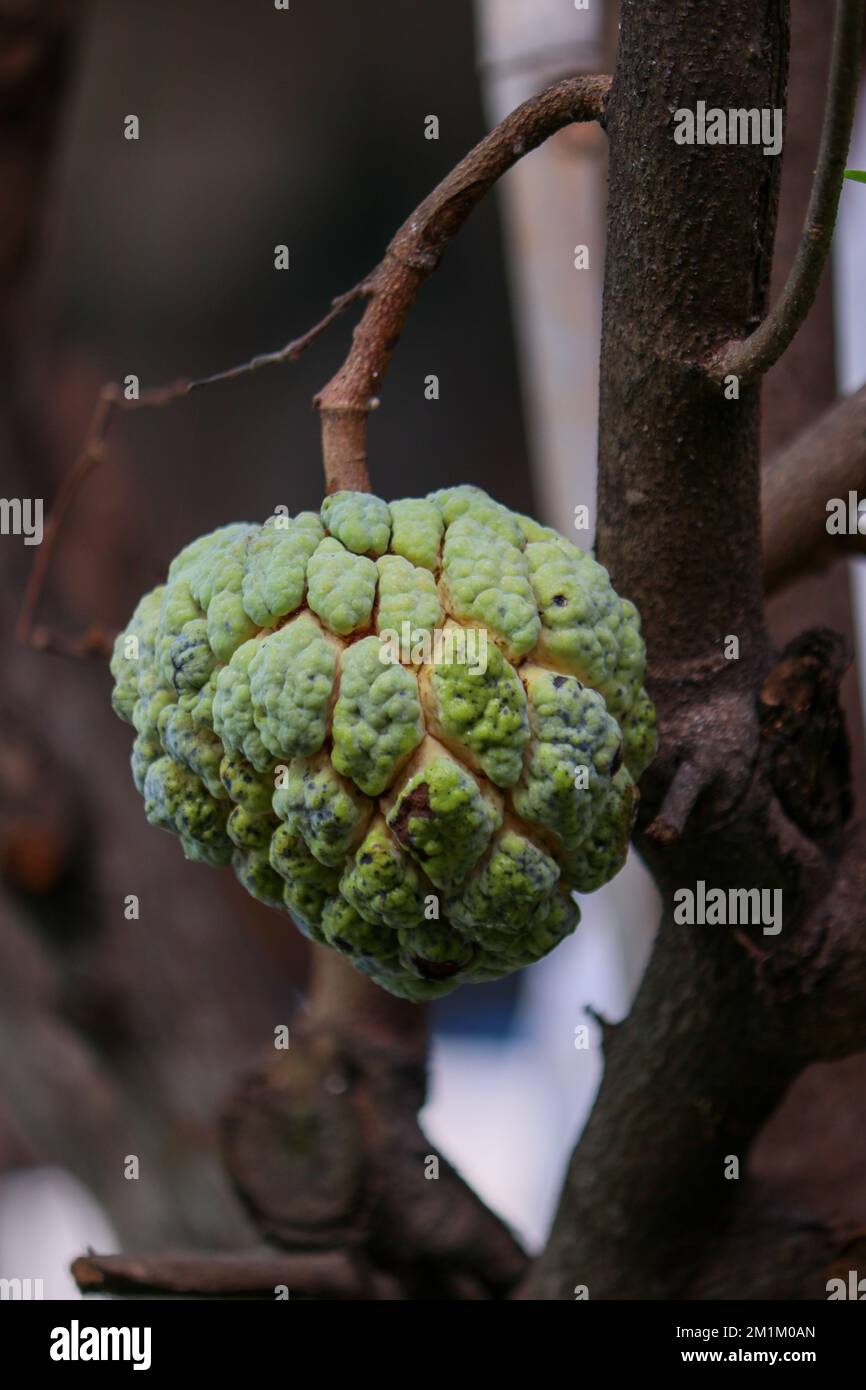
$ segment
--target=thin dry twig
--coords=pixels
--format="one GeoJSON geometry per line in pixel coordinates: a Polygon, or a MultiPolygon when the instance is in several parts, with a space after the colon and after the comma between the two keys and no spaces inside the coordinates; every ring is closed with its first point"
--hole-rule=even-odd
{"type": "Polygon", "coordinates": [[[684,759],[679,765],[667,789],[660,810],[646,830],[647,836],[663,845],[672,845],[678,843],[682,837],[688,819],[706,783],[706,774],[692,761],[684,759]]]}
{"type": "Polygon", "coordinates": [[[858,93],[864,10],[863,0],[837,0],[832,54],[818,164],[798,250],[786,282],[778,300],[756,330],[745,339],[728,344],[709,362],[709,374],[718,381],[735,374],[744,383],[760,377],[782,356],[802,324],[814,302],[832,241],[858,93]]]}
{"type": "Polygon", "coordinates": [[[184,378],[143,391],[137,397],[128,398],[117,383],[108,383],[101,389],[80,453],[62,483],[52,511],[45,524],[42,544],[38,549],[25,591],[16,630],[17,640],[40,651],[80,658],[93,657],[104,660],[110,654],[113,638],[100,625],[94,625],[78,636],[59,635],[36,623],[36,614],[62,527],[72,506],[90,475],[105,458],[107,437],[116,414],[151,408],[163,408],[201,389],[247,376],[267,366],[296,361],[313,342],[352,305],[370,293],[368,279],[364,280],[334,299],[328,312],[313,327],[278,350],[257,355],[248,361],[203,378],[194,379],[184,378]]]}

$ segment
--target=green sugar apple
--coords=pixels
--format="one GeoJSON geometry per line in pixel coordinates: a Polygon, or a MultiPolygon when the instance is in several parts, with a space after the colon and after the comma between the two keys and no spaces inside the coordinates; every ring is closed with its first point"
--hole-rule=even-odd
{"type": "Polygon", "coordinates": [[[136,729],[131,768],[150,823],[176,833],[188,859],[231,866],[248,893],[291,916],[307,937],[344,954],[360,971],[396,995],[416,1001],[436,997],[465,982],[493,980],[547,955],[579,922],[574,892],[592,892],[614,877],[625,860],[640,776],[656,752],[655,713],[643,685],[645,654],[636,607],[616,594],[603,566],[554,531],[508,509],[474,486],[462,486],[388,504],[366,493],[337,492],[315,513],[225,526],[185,547],[170,565],[165,583],[143,597],[116,642],[112,663],[114,711],[136,729]]]}

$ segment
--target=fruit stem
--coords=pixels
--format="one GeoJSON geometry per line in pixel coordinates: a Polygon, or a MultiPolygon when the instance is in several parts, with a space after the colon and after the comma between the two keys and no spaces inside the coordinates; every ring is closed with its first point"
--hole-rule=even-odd
{"type": "Polygon", "coordinates": [[[471,212],[504,172],[561,128],[575,122],[602,121],[611,81],[609,76],[583,75],[563,80],[518,106],[468,153],[415,210],[395,234],[378,266],[366,280],[367,304],[354,331],[351,350],[337,373],[314,399],[321,416],[324,471],[328,493],[345,488],[369,490],[366,457],[366,424],[369,411],[375,407],[390,360],[421,286],[439,265],[442,255],[471,212]]]}

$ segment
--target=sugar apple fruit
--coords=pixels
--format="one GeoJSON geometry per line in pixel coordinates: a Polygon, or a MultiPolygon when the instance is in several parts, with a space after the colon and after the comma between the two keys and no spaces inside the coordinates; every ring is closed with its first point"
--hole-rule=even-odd
{"type": "Polygon", "coordinates": [[[640,776],[656,751],[655,714],[643,685],[645,655],[638,612],[614,592],[604,567],[556,532],[508,509],[474,486],[460,486],[388,504],[375,496],[343,491],[326,498],[320,512],[228,525],[189,544],[171,563],[165,583],[143,597],[115,645],[113,708],[136,729],[131,768],[150,823],[177,834],[187,858],[233,869],[251,895],[290,914],[305,935],[346,955],[359,970],[396,995],[417,1001],[441,995],[462,982],[493,980],[543,957],[574,929],[580,917],[573,893],[594,891],[615,875],[625,860],[640,776]]]}

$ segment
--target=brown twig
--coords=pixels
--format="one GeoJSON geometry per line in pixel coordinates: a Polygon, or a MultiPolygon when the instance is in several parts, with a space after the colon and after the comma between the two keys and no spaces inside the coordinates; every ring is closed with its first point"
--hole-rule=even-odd
{"type": "Polygon", "coordinates": [[[45,524],[42,544],[38,547],[21,606],[16,632],[19,641],[36,649],[65,655],[107,657],[111,647],[108,637],[98,627],[91,627],[78,639],[50,633],[46,628],[35,626],[36,611],[64,520],[85,481],[103,459],[106,436],[117,404],[116,388],[107,385],[101,392],[88,429],[84,445],[73,467],[63,480],[53,508],[45,524]]]}
{"type": "Polygon", "coordinates": [[[277,1287],[284,1286],[290,1295],[347,1300],[394,1296],[390,1278],[374,1273],[360,1254],[338,1250],[292,1254],[259,1249],[246,1252],[215,1254],[196,1253],[152,1256],[90,1254],[77,1258],[70,1268],[81,1292],[149,1295],[155,1293],[193,1297],[276,1297],[277,1287]]]}
{"type": "Polygon", "coordinates": [[[684,759],[679,765],[667,789],[660,810],[646,830],[647,836],[663,845],[677,844],[681,838],[687,821],[706,782],[706,776],[700,768],[688,759],[684,759]]]}
{"type": "Polygon", "coordinates": [[[608,76],[579,76],[566,79],[520,105],[475,146],[399,228],[369,280],[369,302],[354,332],[351,350],[339,371],[315,398],[321,415],[324,466],[328,492],[344,489],[369,490],[366,456],[366,422],[378,395],[392,355],[421,286],[436,269],[447,246],[477,204],[499,178],[521,158],[561,128],[577,121],[601,120],[611,80],[608,76]]]}
{"type": "Polygon", "coordinates": [[[102,388],[81,450],[72,468],[63,480],[54,506],[45,525],[42,545],[38,549],[22,602],[16,632],[19,641],[40,651],[76,657],[94,657],[105,659],[110,653],[113,639],[96,624],[76,638],[58,634],[36,624],[36,614],[63,522],[88,477],[105,457],[107,436],[116,414],[151,408],[163,408],[201,389],[247,376],[264,367],[297,360],[314,341],[352,305],[371,293],[366,278],[332,301],[329,311],[309,330],[280,349],[255,356],[248,361],[203,378],[193,379],[184,378],[143,391],[136,397],[128,398],[117,383],[108,383],[102,388]]]}
{"type": "Polygon", "coordinates": [[[742,383],[753,381],[765,373],[784,353],[812,307],[832,241],[858,92],[864,11],[863,0],[836,0],[836,16],[825,112],[817,169],[798,251],[781,295],[757,329],[743,340],[728,343],[720,353],[715,354],[709,366],[710,376],[720,382],[728,375],[736,375],[742,383]]]}
{"type": "Polygon", "coordinates": [[[830,565],[835,560],[866,551],[866,535],[856,528],[844,534],[831,534],[827,528],[827,503],[833,498],[841,498],[847,507],[849,491],[866,496],[866,386],[831,408],[765,464],[762,473],[762,518],[765,591],[775,593],[804,574],[830,565]]]}

